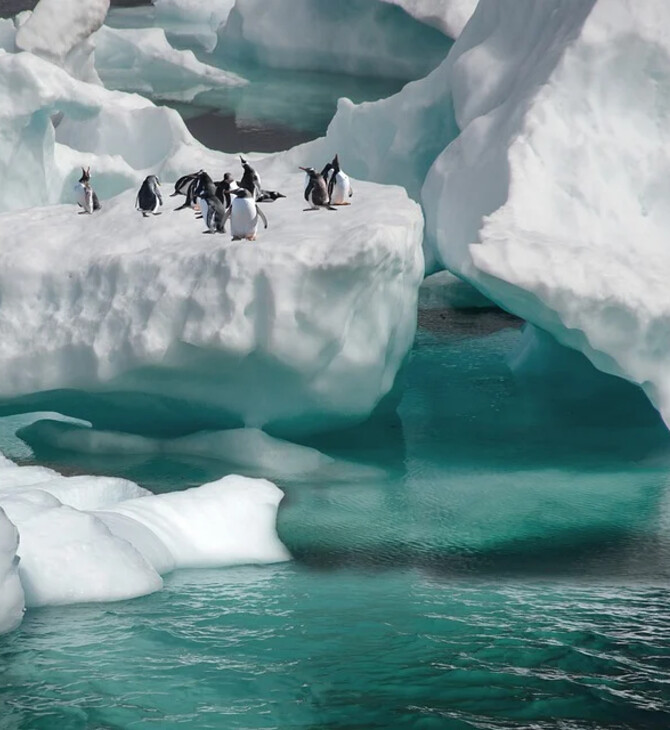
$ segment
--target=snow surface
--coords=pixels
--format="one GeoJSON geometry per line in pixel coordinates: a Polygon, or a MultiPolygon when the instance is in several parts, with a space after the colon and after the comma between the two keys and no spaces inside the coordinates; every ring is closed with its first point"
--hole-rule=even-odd
{"type": "Polygon", "coordinates": [[[107,88],[135,92],[158,98],[189,101],[204,91],[242,86],[247,82],[239,76],[200,62],[192,51],[175,50],[170,44],[161,28],[137,29],[114,29],[104,26],[92,36],[95,44],[95,67],[107,88]]]}
{"type": "Polygon", "coordinates": [[[16,553],[18,544],[18,534],[16,529],[6,516],[4,512],[0,507],[0,634],[10,631],[17,627],[21,622],[24,610],[25,602],[23,589],[18,574],[16,553]]]}
{"type": "Polygon", "coordinates": [[[402,7],[410,15],[419,21],[438,28],[446,35],[454,39],[458,38],[476,8],[478,0],[382,0],[402,7]]]}
{"type": "Polygon", "coordinates": [[[107,477],[66,477],[42,467],[19,467],[3,457],[0,469],[0,632],[16,627],[23,611],[23,592],[26,606],[50,605],[127,599],[152,592],[162,587],[161,574],[177,568],[207,566],[211,567],[281,561],[290,557],[275,533],[276,512],[283,493],[268,481],[234,476],[171,495],[153,495],[129,481],[107,477]],[[20,557],[18,578],[14,554],[20,557]]]}
{"type": "MultiPolygon", "coordinates": [[[[416,324],[416,301],[423,270],[421,250],[422,222],[420,210],[401,189],[356,182],[356,203],[336,211],[303,212],[303,174],[299,171],[279,178],[257,165],[262,178],[289,197],[263,207],[270,224],[255,242],[231,242],[229,234],[203,235],[204,225],[187,210],[145,219],[134,211],[135,189],[103,202],[101,212],[79,217],[73,204],[0,214],[3,244],[0,250],[1,330],[0,367],[3,373],[0,396],[37,395],[5,405],[5,412],[20,410],[53,410],[89,421],[99,428],[174,436],[206,428],[272,426],[276,432],[308,431],[364,419],[390,389],[412,342],[416,324]],[[36,408],[38,401],[54,405],[36,408]],[[42,316],[47,300],[49,317],[42,316]]],[[[239,170],[239,161],[231,159],[230,170],[239,170]]]]}
{"type": "Polygon", "coordinates": [[[408,79],[421,77],[440,63],[449,49],[451,42],[444,34],[410,18],[401,9],[387,3],[365,0],[290,0],[271,2],[264,0],[237,0],[224,25],[220,27],[216,54],[225,58],[231,57],[272,67],[326,71],[335,73],[408,79]]]}

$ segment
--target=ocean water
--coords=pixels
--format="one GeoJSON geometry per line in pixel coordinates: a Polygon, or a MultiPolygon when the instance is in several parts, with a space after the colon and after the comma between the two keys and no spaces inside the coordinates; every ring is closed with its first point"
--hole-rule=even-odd
{"type": "MultiPolygon", "coordinates": [[[[130,602],[31,610],[19,630],[0,639],[0,728],[332,728],[631,729],[670,727],[670,437],[637,388],[586,369],[527,380],[511,373],[506,359],[520,339],[519,322],[498,311],[421,313],[421,327],[404,376],[405,387],[396,412],[387,411],[361,427],[310,441],[338,460],[329,481],[285,480],[278,529],[295,560],[280,566],[178,572],[168,577],[163,592],[130,602]],[[590,381],[587,392],[574,387],[574,379],[590,381]]],[[[180,488],[227,473],[228,465],[214,460],[121,458],[114,461],[54,452],[33,455],[8,436],[2,446],[24,462],[36,459],[64,470],[112,473],[133,478],[156,491],[180,488]]]]}

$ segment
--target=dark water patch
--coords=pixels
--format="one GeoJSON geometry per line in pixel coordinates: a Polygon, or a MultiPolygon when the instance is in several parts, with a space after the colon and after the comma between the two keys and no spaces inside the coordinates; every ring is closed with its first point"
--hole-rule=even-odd
{"type": "Polygon", "coordinates": [[[418,309],[418,326],[426,331],[438,334],[447,334],[464,337],[483,336],[491,334],[507,328],[519,328],[524,324],[523,320],[494,306],[488,309],[481,308],[463,309],[418,309]]]}

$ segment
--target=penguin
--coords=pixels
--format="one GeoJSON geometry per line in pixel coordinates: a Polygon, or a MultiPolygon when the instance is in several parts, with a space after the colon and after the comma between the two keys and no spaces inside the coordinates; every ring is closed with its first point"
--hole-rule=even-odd
{"type": "Polygon", "coordinates": [[[194,195],[199,175],[204,171],[200,170],[197,172],[188,174],[181,177],[176,181],[174,192],[169,196],[186,195],[186,201],[174,210],[177,211],[186,208],[192,208],[195,202],[194,195]]]}
{"type": "Polygon", "coordinates": [[[264,228],[267,229],[268,225],[267,219],[257,204],[252,193],[245,188],[239,188],[233,191],[234,195],[231,205],[226,212],[224,222],[230,216],[231,224],[232,241],[236,241],[244,238],[251,241],[256,239],[259,218],[261,218],[264,224],[264,228]]]}
{"type": "Polygon", "coordinates": [[[91,186],[90,179],[90,167],[84,169],[82,166],[82,175],[78,182],[74,187],[76,198],[76,203],[84,209],[79,214],[91,214],[96,210],[102,208],[98,198],[91,186]]]}
{"type": "Polygon", "coordinates": [[[136,209],[142,212],[143,217],[148,217],[149,213],[156,215],[160,215],[158,209],[163,203],[161,194],[159,190],[160,182],[156,175],[148,175],[145,179],[141,186],[136,198],[136,209]]]}
{"type": "Polygon", "coordinates": [[[244,170],[242,178],[239,183],[239,187],[247,189],[254,196],[254,200],[258,198],[262,190],[260,177],[253,167],[246,161],[244,157],[240,156],[240,160],[244,170]]]}
{"type": "Polygon", "coordinates": [[[298,168],[306,172],[309,177],[309,181],[304,192],[304,198],[312,207],[303,210],[308,211],[323,208],[330,210],[337,210],[330,205],[327,187],[323,175],[317,172],[314,168],[308,167],[298,168]]]}
{"type": "Polygon", "coordinates": [[[285,198],[286,196],[281,193],[277,191],[261,190],[260,195],[257,199],[257,202],[261,203],[274,202],[280,198],[285,198]]]}
{"type": "Polygon", "coordinates": [[[330,165],[332,172],[328,184],[328,192],[331,205],[350,205],[350,203],[346,200],[354,195],[349,176],[340,169],[338,155],[336,154],[330,165]]]}
{"type": "Polygon", "coordinates": [[[227,209],[231,203],[231,190],[234,184],[233,178],[231,173],[225,173],[223,178],[220,182],[216,183],[216,188],[215,192],[216,196],[223,204],[227,209]]]}
{"type": "Polygon", "coordinates": [[[216,194],[216,186],[212,179],[204,170],[199,176],[195,194],[200,204],[203,218],[207,226],[207,230],[204,233],[224,232],[226,208],[216,194]]]}

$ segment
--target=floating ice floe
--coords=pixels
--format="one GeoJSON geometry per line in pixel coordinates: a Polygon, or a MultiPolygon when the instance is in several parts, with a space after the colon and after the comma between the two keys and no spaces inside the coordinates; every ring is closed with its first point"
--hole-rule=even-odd
{"type": "Polygon", "coordinates": [[[156,496],[126,480],[107,477],[66,477],[42,467],[19,467],[3,457],[0,472],[0,631],[12,630],[20,620],[24,604],[34,606],[120,600],[150,593],[162,587],[161,574],[178,568],[276,562],[290,558],[277,536],[275,526],[277,508],[283,493],[268,481],[232,476],[178,493],[156,496]],[[15,555],[19,556],[17,573],[15,555]]]}
{"type": "Polygon", "coordinates": [[[421,77],[441,62],[452,42],[442,33],[411,18],[401,9],[389,3],[366,0],[340,0],[335,4],[326,0],[286,0],[280,4],[262,0],[238,0],[218,32],[217,55],[255,62],[271,67],[325,71],[334,73],[409,79],[421,77]]]}
{"type": "Polygon", "coordinates": [[[10,631],[17,627],[22,620],[25,604],[24,592],[18,574],[18,560],[16,556],[18,541],[18,534],[15,527],[6,516],[4,512],[0,507],[0,634],[10,631]]]}
{"type": "Polygon", "coordinates": [[[45,410],[37,402],[52,403],[47,409],[82,418],[101,428],[171,437],[206,428],[271,427],[277,432],[311,431],[363,420],[390,390],[415,333],[417,292],[423,274],[421,212],[401,188],[356,183],[356,203],[336,211],[303,212],[303,173],[267,178],[261,162],[256,165],[264,180],[270,179],[288,197],[265,207],[270,228],[260,231],[257,242],[232,242],[229,234],[203,235],[205,226],[188,211],[173,212],[167,205],[163,215],[144,219],[134,211],[135,189],[103,202],[102,211],[79,217],[74,205],[50,206],[0,215],[3,243],[0,253],[0,288],[3,292],[0,325],[4,333],[1,359],[3,412],[45,410]]]}
{"type": "Polygon", "coordinates": [[[159,28],[139,29],[114,29],[104,25],[92,38],[95,44],[95,66],[106,88],[135,92],[157,98],[190,101],[204,91],[236,87],[248,83],[237,75],[200,62],[190,50],[184,51],[174,49],[169,43],[163,30],[159,28]]]}

